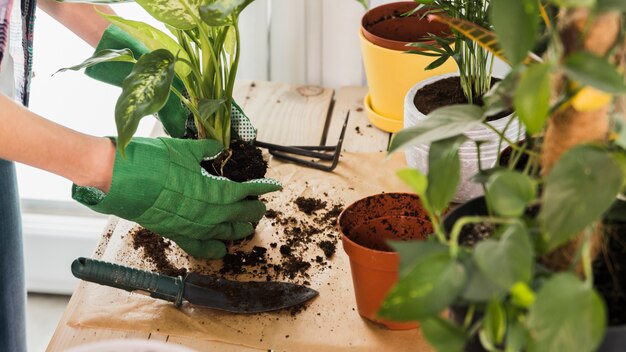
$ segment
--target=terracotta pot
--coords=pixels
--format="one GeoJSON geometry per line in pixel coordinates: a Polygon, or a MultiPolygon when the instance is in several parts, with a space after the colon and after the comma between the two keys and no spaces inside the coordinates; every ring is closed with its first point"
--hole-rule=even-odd
{"type": "Polygon", "coordinates": [[[453,60],[449,60],[441,66],[433,70],[425,71],[425,67],[432,62],[434,58],[412,54],[406,54],[406,50],[415,50],[405,45],[413,42],[420,41],[429,33],[440,33],[446,30],[446,26],[420,18],[418,14],[408,17],[398,16],[414,9],[418,4],[413,1],[405,1],[392,3],[373,8],[364,15],[359,33],[364,64],[369,88],[369,92],[364,101],[368,117],[373,125],[388,132],[397,132],[403,127],[403,97],[412,85],[426,78],[436,75],[456,71],[457,67],[453,60]]]}
{"type": "Polygon", "coordinates": [[[388,193],[371,196],[360,200],[347,207],[338,217],[338,226],[341,234],[344,249],[349,257],[356,300],[359,314],[364,318],[383,325],[390,329],[399,330],[418,328],[417,322],[395,322],[378,318],[377,313],[388,292],[398,280],[399,256],[386,245],[386,240],[424,240],[432,231],[432,226],[421,204],[419,197],[413,194],[399,193],[388,193]]]}
{"type": "MultiPolygon", "coordinates": [[[[483,194],[483,190],[480,184],[469,180],[478,172],[478,161],[476,147],[474,141],[490,141],[481,145],[481,166],[488,167],[494,165],[499,152],[509,145],[502,143],[500,150],[498,143],[498,135],[487,127],[481,125],[465,132],[465,135],[471,139],[460,146],[459,152],[461,164],[461,180],[453,201],[458,203],[462,203],[483,194]]],[[[439,80],[459,75],[457,72],[434,77],[424,80],[413,86],[405,96],[404,105],[404,127],[409,128],[427,119],[427,116],[418,110],[414,103],[414,98],[422,88],[439,80]]],[[[425,174],[428,170],[428,159],[429,145],[418,145],[407,148],[405,153],[409,167],[420,169],[425,174]]],[[[508,127],[506,135],[509,140],[518,141],[524,138],[525,130],[518,120],[514,119],[508,127]]],[[[510,115],[490,122],[491,125],[502,132],[514,115],[510,115]]]]}

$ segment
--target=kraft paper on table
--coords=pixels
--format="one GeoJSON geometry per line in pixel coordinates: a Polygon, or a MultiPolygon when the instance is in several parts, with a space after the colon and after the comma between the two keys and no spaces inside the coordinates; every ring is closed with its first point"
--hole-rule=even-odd
{"type": "MultiPolygon", "coordinates": [[[[323,267],[313,266],[308,270],[310,286],[321,293],[304,310],[294,316],[287,312],[278,312],[250,315],[236,315],[184,304],[179,310],[170,303],[112,288],[84,282],[76,309],[69,319],[69,326],[131,331],[156,332],[202,340],[212,345],[219,342],[230,350],[325,351],[357,350],[362,351],[430,351],[418,329],[403,331],[391,331],[364,320],[357,313],[348,258],[339,241],[335,255],[323,267]]],[[[284,190],[265,197],[269,209],[279,210],[286,216],[299,216],[293,200],[300,196],[324,199],[333,204],[347,205],[363,197],[382,192],[400,192],[411,191],[394,174],[406,166],[403,154],[397,154],[386,161],[386,153],[343,153],[339,166],[332,174],[271,160],[268,176],[280,180],[284,186],[284,190]]],[[[152,264],[143,262],[140,250],[133,249],[130,232],[137,224],[121,220],[107,242],[102,242],[96,253],[95,258],[138,268],[153,270],[152,264]]],[[[269,262],[279,262],[280,254],[277,248],[270,248],[269,243],[282,243],[285,235],[272,225],[273,220],[264,218],[258,226],[256,234],[252,240],[241,245],[244,251],[258,245],[268,248],[269,262]]],[[[193,269],[194,265],[177,248],[170,258],[175,264],[193,269]]],[[[311,246],[309,259],[321,254],[319,247],[311,246]]],[[[212,262],[216,272],[221,266],[220,260],[212,262]]]]}

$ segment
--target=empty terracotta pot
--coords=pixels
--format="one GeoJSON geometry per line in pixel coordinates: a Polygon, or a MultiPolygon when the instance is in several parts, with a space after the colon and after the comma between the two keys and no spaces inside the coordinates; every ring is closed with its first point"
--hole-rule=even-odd
{"type": "Polygon", "coordinates": [[[432,232],[432,226],[418,196],[413,194],[403,193],[386,193],[371,196],[357,201],[345,209],[338,218],[338,226],[341,234],[344,249],[349,257],[358,311],[361,316],[372,321],[383,325],[390,329],[399,330],[418,328],[417,322],[396,322],[380,319],[377,315],[381,305],[389,291],[398,280],[399,256],[387,245],[387,241],[425,240],[432,232]]]}

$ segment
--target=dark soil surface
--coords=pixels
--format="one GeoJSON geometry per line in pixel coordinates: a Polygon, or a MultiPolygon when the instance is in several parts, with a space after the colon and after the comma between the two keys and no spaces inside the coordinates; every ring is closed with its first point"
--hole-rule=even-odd
{"type": "Polygon", "coordinates": [[[606,303],[608,308],[609,322],[610,326],[626,325],[626,223],[621,224],[610,227],[608,231],[606,246],[604,247],[602,252],[596,259],[593,265],[594,281],[594,285],[606,303]]]}
{"type": "Polygon", "coordinates": [[[235,182],[243,182],[264,177],[267,170],[267,163],[264,159],[260,149],[241,141],[232,141],[231,146],[232,155],[222,169],[223,160],[228,155],[225,153],[220,157],[214,160],[206,161],[201,162],[202,167],[211,174],[217,176],[223,176],[235,182]]]}
{"type": "Polygon", "coordinates": [[[478,223],[474,224],[469,224],[464,226],[461,230],[459,237],[459,244],[469,247],[474,247],[480,242],[491,237],[494,232],[495,228],[492,223],[478,223]]]}
{"type": "MultiPolygon", "coordinates": [[[[420,112],[426,115],[439,108],[452,105],[461,104],[469,104],[465,96],[461,87],[459,77],[449,77],[435,82],[424,87],[417,91],[414,100],[415,105],[420,112]]],[[[511,112],[504,112],[494,116],[489,117],[487,121],[493,121],[508,116],[511,112]]],[[[483,106],[482,96],[473,103],[477,105],[483,106]]],[[[499,79],[492,78],[492,85],[498,82],[499,79]]]]}
{"type": "Polygon", "coordinates": [[[427,219],[416,217],[383,217],[370,220],[352,229],[346,234],[349,239],[362,246],[374,250],[386,252],[395,252],[387,243],[388,240],[396,241],[424,240],[433,232],[432,223],[427,219]]]}
{"type": "Polygon", "coordinates": [[[404,16],[416,7],[415,5],[409,5],[402,8],[392,10],[376,17],[368,15],[364,18],[363,26],[369,32],[381,38],[403,42],[414,42],[423,41],[428,33],[432,33],[440,35],[445,35],[449,30],[447,26],[434,22],[430,22],[422,18],[424,11],[420,11],[410,16],[404,16]]]}
{"type": "Polygon", "coordinates": [[[167,252],[170,250],[171,242],[156,234],[146,229],[140,228],[132,232],[134,249],[143,249],[144,258],[155,265],[158,272],[165,275],[174,277],[179,276],[185,276],[188,271],[184,268],[177,268],[170,263],[167,257],[167,252]]]}

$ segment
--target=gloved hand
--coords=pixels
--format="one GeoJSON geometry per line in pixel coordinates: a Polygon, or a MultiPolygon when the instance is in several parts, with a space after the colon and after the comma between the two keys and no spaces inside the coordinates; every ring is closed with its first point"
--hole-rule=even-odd
{"type": "Polygon", "coordinates": [[[219,142],[208,140],[186,140],[167,138],[134,138],[126,149],[126,160],[117,151],[110,190],[107,195],[97,188],[73,186],[72,198],[100,213],[111,214],[133,221],[175,242],[187,253],[197,258],[220,258],[226,254],[226,246],[221,240],[236,240],[250,235],[254,230],[251,223],[256,222],[265,214],[265,204],[257,200],[245,200],[249,196],[255,196],[282,189],[276,180],[262,179],[239,183],[207,174],[200,166],[200,161],[207,158],[213,158],[223,151],[219,142]]]}
{"type": "MultiPolygon", "coordinates": [[[[174,94],[170,94],[165,106],[157,113],[157,117],[162,123],[165,129],[170,136],[177,138],[183,137],[185,131],[185,125],[188,114],[187,110],[183,107],[179,98],[174,94]]],[[[123,49],[127,48],[131,50],[136,58],[150,51],[145,46],[120,28],[114,25],[110,25],[105,31],[96,49],[96,52],[107,49],[123,49]]],[[[134,64],[126,62],[105,62],[89,67],[85,70],[85,74],[92,78],[110,84],[121,87],[124,80],[130,73],[134,64]]],[[[178,78],[174,78],[173,86],[182,92],[184,90],[184,86],[178,78]]]]}

